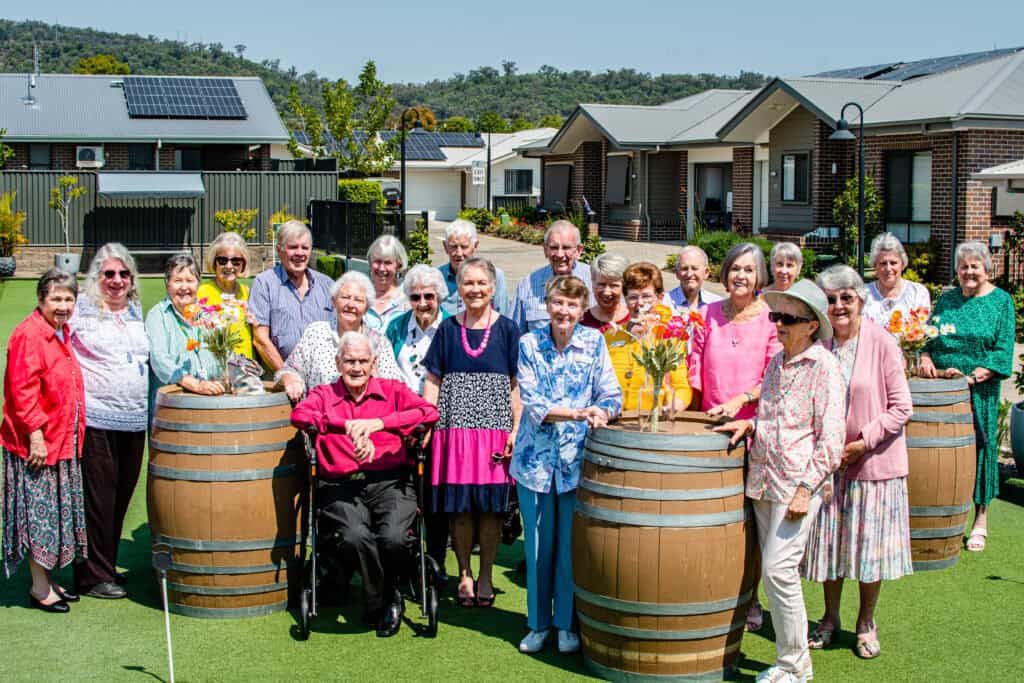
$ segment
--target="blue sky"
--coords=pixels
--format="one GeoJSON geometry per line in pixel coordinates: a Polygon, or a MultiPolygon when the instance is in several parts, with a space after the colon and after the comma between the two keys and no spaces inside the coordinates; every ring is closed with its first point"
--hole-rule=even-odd
{"type": "Polygon", "coordinates": [[[353,79],[366,59],[375,59],[382,79],[419,82],[490,64],[498,69],[503,59],[516,62],[520,71],[534,71],[544,63],[564,70],[585,69],[595,72],[624,66],[651,73],[707,72],[733,74],[745,69],[775,75],[805,74],[835,68],[1024,45],[1024,1],[934,1],[862,0],[858,3],[796,0],[767,1],[609,0],[538,0],[458,2],[451,0],[368,2],[339,1],[193,0],[117,2],[69,0],[6,0],[0,13],[5,19],[29,19],[172,39],[247,45],[246,56],[256,60],[279,57],[283,68],[294,65],[301,73],[313,69],[323,76],[353,79]]]}

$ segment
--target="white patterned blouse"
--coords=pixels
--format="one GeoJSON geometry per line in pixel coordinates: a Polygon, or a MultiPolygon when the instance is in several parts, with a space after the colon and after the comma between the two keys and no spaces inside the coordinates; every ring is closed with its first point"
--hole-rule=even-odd
{"type": "MultiPolygon", "coordinates": [[[[322,384],[331,384],[339,378],[340,374],[337,368],[336,357],[340,336],[335,325],[323,321],[312,323],[307,327],[296,346],[288,357],[283,368],[276,373],[274,381],[280,381],[284,374],[296,375],[304,382],[306,394],[311,389],[322,384]]],[[[363,330],[373,345],[377,356],[376,376],[385,379],[402,379],[391,345],[384,335],[372,329],[363,330]]]]}

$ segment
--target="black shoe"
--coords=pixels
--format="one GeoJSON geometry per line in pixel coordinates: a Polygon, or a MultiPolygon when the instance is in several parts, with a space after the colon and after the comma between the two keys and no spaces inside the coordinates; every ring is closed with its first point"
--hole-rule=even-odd
{"type": "Polygon", "coordinates": [[[62,599],[48,605],[43,603],[32,595],[29,593],[29,606],[49,613],[68,613],[70,609],[69,605],[62,599]]]}
{"type": "Polygon", "coordinates": [[[128,584],[128,579],[127,575],[121,572],[115,572],[115,583],[122,586],[128,584]]]}
{"type": "Polygon", "coordinates": [[[381,638],[391,637],[399,631],[404,610],[404,602],[400,601],[386,607],[377,626],[376,635],[381,638]]]}
{"type": "Polygon", "coordinates": [[[361,623],[367,626],[377,627],[382,617],[384,610],[382,609],[365,609],[360,618],[361,623]]]}
{"type": "Polygon", "coordinates": [[[102,582],[91,587],[86,590],[80,590],[81,593],[87,596],[104,599],[121,599],[127,597],[127,593],[125,589],[113,582],[102,582]]]}
{"type": "Polygon", "coordinates": [[[75,591],[58,586],[54,586],[53,589],[56,594],[64,601],[68,603],[76,602],[80,602],[80,597],[75,591]]]}

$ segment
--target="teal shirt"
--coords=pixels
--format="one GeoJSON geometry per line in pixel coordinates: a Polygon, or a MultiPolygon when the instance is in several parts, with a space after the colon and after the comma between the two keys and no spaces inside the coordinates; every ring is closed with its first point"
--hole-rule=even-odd
{"type": "Polygon", "coordinates": [[[169,298],[165,298],[151,309],[145,318],[145,328],[150,347],[149,362],[150,373],[148,410],[150,421],[154,414],[157,389],[165,385],[178,383],[186,374],[203,380],[219,378],[220,372],[219,363],[211,353],[201,346],[191,351],[187,350],[187,342],[189,338],[201,341],[201,331],[189,326],[173,306],[169,298]]]}

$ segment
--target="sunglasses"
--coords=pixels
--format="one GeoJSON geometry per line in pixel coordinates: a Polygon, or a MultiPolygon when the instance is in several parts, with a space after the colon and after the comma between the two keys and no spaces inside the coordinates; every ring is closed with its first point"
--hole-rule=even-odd
{"type": "Polygon", "coordinates": [[[120,276],[121,279],[126,280],[131,279],[132,275],[131,271],[127,270],[112,270],[108,270],[102,271],[102,274],[105,279],[113,279],[115,275],[120,276]]]}
{"type": "Polygon", "coordinates": [[[241,267],[245,264],[245,260],[240,257],[235,257],[217,256],[214,260],[217,266],[226,266],[230,262],[231,265],[237,267],[241,267]]]}
{"type": "Polygon", "coordinates": [[[851,294],[846,293],[838,296],[832,295],[827,295],[826,298],[829,305],[836,305],[837,300],[845,305],[849,305],[854,301],[855,297],[851,294]]]}
{"type": "Polygon", "coordinates": [[[787,313],[773,311],[768,314],[769,320],[773,323],[777,323],[781,322],[784,326],[789,326],[800,323],[806,323],[815,322],[815,319],[802,316],[797,316],[787,313]]]}
{"type": "Polygon", "coordinates": [[[410,294],[409,297],[410,301],[417,303],[422,300],[429,302],[436,300],[436,294],[427,292],[429,293],[418,293],[410,294]]]}

